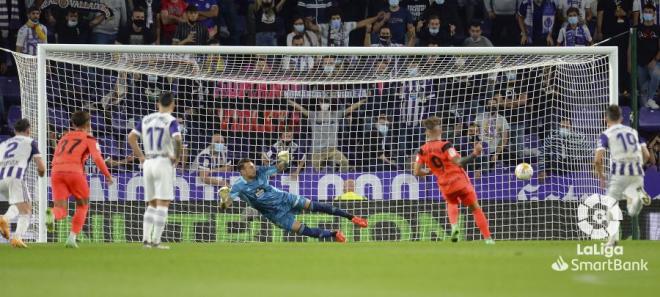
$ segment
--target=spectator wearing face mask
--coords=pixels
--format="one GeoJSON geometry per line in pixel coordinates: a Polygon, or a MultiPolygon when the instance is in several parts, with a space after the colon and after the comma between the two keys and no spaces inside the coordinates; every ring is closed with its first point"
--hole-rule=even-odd
{"type": "Polygon", "coordinates": [[[381,171],[387,171],[396,170],[397,166],[395,161],[397,156],[393,153],[398,150],[395,148],[396,140],[395,134],[392,128],[392,124],[386,114],[382,113],[376,117],[371,129],[365,133],[364,140],[364,145],[362,148],[363,154],[356,160],[361,163],[363,170],[368,172],[381,171]]]}
{"type": "Polygon", "coordinates": [[[435,15],[439,17],[442,21],[451,31],[455,31],[459,28],[461,28],[460,23],[459,11],[458,6],[458,0],[431,0],[431,4],[422,14],[422,19],[428,21],[431,16],[435,15]]]}
{"type": "Polygon", "coordinates": [[[469,32],[470,36],[465,39],[462,46],[469,47],[494,47],[490,40],[486,36],[482,36],[481,23],[476,21],[470,25],[469,32]]]}
{"type": "Polygon", "coordinates": [[[311,163],[313,168],[318,171],[325,169],[342,172],[347,172],[351,170],[348,159],[338,148],[339,143],[338,141],[340,121],[367,102],[367,98],[351,105],[347,108],[333,108],[329,99],[321,99],[316,107],[315,105],[311,111],[294,101],[288,100],[289,105],[308,118],[311,129],[311,137],[312,141],[311,150],[311,163]]]}
{"type": "Polygon", "coordinates": [[[68,8],[64,21],[57,24],[57,42],[63,44],[79,44],[84,42],[81,37],[82,33],[80,26],[79,19],[79,12],[72,8],[68,8]]]}
{"type": "Polygon", "coordinates": [[[232,163],[231,157],[229,151],[226,146],[224,139],[220,134],[214,134],[210,145],[199,153],[196,157],[192,169],[193,171],[197,171],[199,177],[204,184],[215,186],[222,186],[226,185],[226,181],[224,179],[216,177],[215,174],[231,171],[232,163]]]}
{"type": "Polygon", "coordinates": [[[384,12],[380,12],[377,16],[365,19],[358,22],[351,21],[347,22],[343,21],[342,18],[341,11],[337,8],[332,8],[330,11],[330,22],[319,24],[318,27],[320,32],[321,44],[323,46],[349,46],[349,36],[352,31],[357,29],[369,26],[384,18],[385,14],[384,12]]]}
{"type": "Polygon", "coordinates": [[[41,13],[40,8],[33,6],[28,9],[27,13],[28,19],[25,25],[20,28],[17,35],[16,46],[16,52],[32,55],[37,55],[37,45],[47,43],[47,29],[45,25],[41,24],[39,20],[41,13]]]}
{"type": "Polygon", "coordinates": [[[586,46],[592,44],[592,38],[590,32],[588,28],[584,23],[580,21],[579,10],[574,7],[570,7],[567,12],[567,23],[560,29],[557,40],[557,46],[586,46]]]}
{"type": "Polygon", "coordinates": [[[289,171],[289,179],[296,180],[304,168],[306,160],[306,156],[302,148],[294,140],[294,133],[291,131],[285,131],[281,133],[280,141],[279,140],[267,148],[262,154],[262,161],[265,167],[276,162],[278,153],[285,151],[289,152],[291,167],[286,170],[289,171]],[[295,166],[295,169],[292,167],[295,166]]]}
{"type": "Polygon", "coordinates": [[[116,44],[120,44],[145,45],[155,44],[155,38],[154,27],[146,28],[146,24],[145,9],[142,7],[135,7],[132,13],[131,24],[120,31],[116,44]]]}
{"type": "Polygon", "coordinates": [[[311,23],[303,18],[301,17],[294,17],[293,21],[292,30],[287,36],[286,42],[287,46],[292,46],[293,36],[302,36],[304,46],[320,46],[320,41],[319,36],[310,29],[311,23]]]}
{"type": "MultiPolygon", "coordinates": [[[[654,99],[660,82],[660,49],[659,44],[660,38],[660,27],[655,24],[655,6],[649,3],[644,6],[642,15],[643,21],[638,27],[637,34],[637,66],[639,77],[640,100],[641,106],[645,106],[652,109],[659,109],[660,107],[654,99]]],[[[631,48],[629,45],[628,49],[630,58],[630,52],[631,48]]]]}
{"type": "Polygon", "coordinates": [[[565,118],[560,120],[560,126],[544,139],[544,144],[540,149],[540,153],[541,161],[539,165],[539,179],[542,181],[547,176],[551,174],[564,175],[580,171],[580,168],[586,168],[590,161],[590,155],[589,144],[583,134],[573,130],[571,119],[565,118]]]}
{"type": "Polygon", "coordinates": [[[416,32],[413,18],[409,11],[406,8],[399,5],[400,0],[387,0],[389,7],[383,12],[389,16],[386,21],[376,23],[373,27],[373,31],[379,32],[382,26],[387,26],[390,30],[391,42],[397,44],[406,44],[414,46],[416,32]]]}
{"type": "Polygon", "coordinates": [[[367,29],[367,34],[365,34],[364,45],[368,47],[400,47],[404,45],[392,42],[392,38],[391,31],[389,27],[381,27],[378,32],[379,40],[375,43],[371,41],[371,36],[370,31],[371,30],[367,29]]]}
{"type": "Polygon", "coordinates": [[[418,34],[421,46],[427,46],[430,44],[434,44],[438,46],[452,46],[456,43],[454,39],[456,35],[455,31],[451,31],[451,27],[447,26],[442,26],[442,23],[440,17],[436,15],[430,15],[425,25],[418,34]]]}

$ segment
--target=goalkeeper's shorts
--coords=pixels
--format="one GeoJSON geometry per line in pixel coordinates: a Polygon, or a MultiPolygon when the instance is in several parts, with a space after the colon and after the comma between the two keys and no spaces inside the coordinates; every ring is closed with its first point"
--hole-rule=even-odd
{"type": "Polygon", "coordinates": [[[288,231],[292,231],[293,225],[295,221],[297,215],[303,210],[306,203],[308,199],[301,196],[296,195],[287,193],[282,200],[282,204],[279,205],[276,211],[262,214],[270,221],[277,226],[283,229],[288,231]]]}

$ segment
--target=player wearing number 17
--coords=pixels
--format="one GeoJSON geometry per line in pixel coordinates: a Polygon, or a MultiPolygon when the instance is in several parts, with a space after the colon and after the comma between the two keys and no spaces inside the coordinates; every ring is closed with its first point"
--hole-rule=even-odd
{"type": "Polygon", "coordinates": [[[427,142],[420,149],[413,167],[413,174],[417,176],[425,176],[429,174],[428,170],[424,169],[423,165],[429,168],[431,173],[436,176],[438,185],[446,202],[448,215],[451,226],[451,240],[455,243],[458,239],[459,228],[457,224],[459,211],[458,204],[461,203],[467,205],[473,214],[475,221],[487,244],[494,244],[489,229],[487,220],[477,200],[476,193],[463,167],[479,156],[482,148],[480,142],[475,144],[473,153],[469,156],[461,158],[460,154],[454,149],[451,143],[440,139],[442,132],[440,118],[432,117],[422,121],[426,130],[427,142]]]}
{"type": "Polygon", "coordinates": [[[145,199],[148,203],[144,216],[143,225],[143,242],[145,248],[169,249],[169,247],[161,244],[161,239],[167,220],[169,203],[174,199],[175,168],[182,155],[183,146],[181,133],[176,118],[171,114],[175,107],[175,100],[172,93],[167,92],[161,94],[158,99],[158,111],[145,116],[128,135],[128,141],[136,157],[140,160],[143,169],[144,191],[145,199]],[[144,151],[139,147],[138,140],[142,136],[144,151]]]}
{"type": "Polygon", "coordinates": [[[77,248],[76,238],[84,225],[89,207],[88,203],[90,190],[83,167],[90,155],[99,169],[106,178],[106,184],[111,185],[113,180],[102,156],[95,138],[90,135],[91,128],[89,112],[77,111],[71,115],[71,123],[75,129],[62,136],[56,147],[52,163],[52,173],[51,178],[54,207],[46,212],[46,224],[49,231],[53,230],[55,220],[60,220],[66,218],[68,214],[67,207],[68,200],[71,195],[75,198],[76,202],[75,212],[72,221],[71,231],[66,243],[66,247],[77,248]]]}

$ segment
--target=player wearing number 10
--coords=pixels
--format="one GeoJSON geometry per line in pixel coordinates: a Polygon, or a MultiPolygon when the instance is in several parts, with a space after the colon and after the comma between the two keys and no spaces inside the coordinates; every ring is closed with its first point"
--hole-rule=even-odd
{"type": "Polygon", "coordinates": [[[446,202],[449,220],[452,228],[450,239],[454,242],[458,241],[458,204],[462,203],[468,206],[472,212],[476,223],[487,244],[494,244],[489,229],[487,220],[477,200],[476,193],[463,167],[479,156],[482,148],[480,142],[475,144],[473,153],[469,156],[461,158],[460,154],[454,149],[451,143],[440,139],[442,132],[440,119],[436,117],[431,117],[423,121],[423,125],[426,129],[427,143],[421,147],[413,165],[413,175],[418,176],[425,176],[430,173],[421,166],[426,165],[436,177],[438,185],[446,202]]]}
{"type": "MultiPolygon", "coordinates": [[[[599,146],[596,150],[594,163],[596,172],[604,186],[606,179],[604,168],[604,161],[606,149],[610,151],[610,178],[606,195],[619,201],[627,199],[627,208],[628,214],[631,218],[632,232],[633,239],[639,239],[639,225],[638,218],[643,205],[650,205],[651,200],[644,190],[644,175],[643,164],[648,161],[650,156],[645,143],[640,142],[637,131],[632,128],[622,125],[622,112],[618,105],[610,105],[606,112],[606,120],[608,128],[601,134],[599,146]]],[[[614,246],[618,239],[618,231],[610,234],[607,245],[614,246]]]]}
{"type": "Polygon", "coordinates": [[[175,166],[181,158],[183,145],[181,133],[176,118],[171,115],[175,108],[174,95],[168,92],[160,95],[158,101],[158,111],[144,117],[128,135],[128,141],[135,155],[141,162],[143,169],[145,199],[148,203],[144,216],[143,225],[143,241],[145,249],[153,247],[168,250],[169,246],[161,245],[161,239],[167,220],[169,203],[174,199],[175,166]],[[144,153],[138,144],[138,137],[143,137],[144,153]]]}
{"type": "Polygon", "coordinates": [[[77,111],[71,115],[71,120],[74,130],[66,133],[57,144],[52,163],[52,173],[51,178],[54,207],[47,210],[46,223],[49,231],[53,231],[54,221],[64,219],[67,215],[67,205],[69,196],[73,195],[76,200],[76,207],[72,222],[71,231],[66,243],[66,247],[77,248],[76,238],[82,229],[87,216],[89,196],[89,188],[83,166],[87,159],[91,155],[98,168],[106,178],[106,183],[110,185],[113,181],[109,171],[102,156],[95,138],[90,135],[91,126],[89,112],[77,111]]]}

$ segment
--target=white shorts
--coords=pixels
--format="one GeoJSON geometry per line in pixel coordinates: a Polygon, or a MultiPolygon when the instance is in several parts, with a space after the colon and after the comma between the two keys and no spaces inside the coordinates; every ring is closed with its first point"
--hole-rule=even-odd
{"type": "Polygon", "coordinates": [[[12,205],[24,202],[31,203],[31,199],[29,191],[27,189],[23,180],[14,178],[8,178],[0,180],[0,191],[4,196],[8,198],[9,205],[12,205]]]}
{"type": "Polygon", "coordinates": [[[143,177],[145,197],[145,201],[150,201],[155,199],[162,200],[174,200],[174,192],[175,170],[171,161],[169,158],[155,158],[145,160],[143,167],[143,177]]]}
{"type": "Polygon", "coordinates": [[[610,179],[606,195],[611,197],[619,201],[626,200],[627,197],[632,198],[637,198],[637,189],[644,186],[644,176],[630,176],[614,175],[610,177],[610,179]]]}

